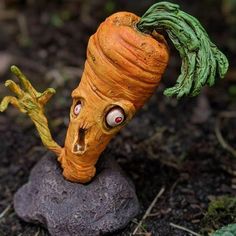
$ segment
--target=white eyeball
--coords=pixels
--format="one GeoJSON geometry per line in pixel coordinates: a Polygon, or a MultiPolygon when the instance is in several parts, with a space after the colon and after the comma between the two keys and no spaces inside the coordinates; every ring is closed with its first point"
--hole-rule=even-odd
{"type": "Polygon", "coordinates": [[[106,117],[106,121],[107,125],[111,127],[115,127],[119,125],[124,121],[125,117],[123,109],[118,107],[116,107],[112,109],[107,113],[106,117]]]}
{"type": "Polygon", "coordinates": [[[79,113],[80,113],[81,107],[81,102],[78,102],[74,108],[74,113],[77,117],[79,113]]]}

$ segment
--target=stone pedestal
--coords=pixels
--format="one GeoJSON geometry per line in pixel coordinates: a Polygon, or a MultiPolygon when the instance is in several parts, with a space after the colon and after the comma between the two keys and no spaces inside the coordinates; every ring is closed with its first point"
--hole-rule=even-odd
{"type": "Polygon", "coordinates": [[[28,182],[16,192],[14,199],[14,207],[17,214],[20,218],[27,222],[38,223],[46,227],[52,236],[96,236],[114,232],[126,226],[137,214],[139,210],[139,205],[133,184],[124,174],[114,159],[108,159],[102,158],[99,163],[98,168],[97,175],[91,183],[85,185],[76,183],[69,182],[63,178],[61,168],[53,155],[45,155],[32,170],[28,182]]]}

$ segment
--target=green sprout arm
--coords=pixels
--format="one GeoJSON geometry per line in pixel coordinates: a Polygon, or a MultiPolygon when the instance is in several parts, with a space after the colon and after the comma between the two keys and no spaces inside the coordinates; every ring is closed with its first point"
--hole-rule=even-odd
{"type": "Polygon", "coordinates": [[[17,108],[23,113],[28,114],[31,119],[34,123],[37,129],[44,146],[58,155],[60,155],[62,149],[53,139],[50,132],[47,119],[44,113],[44,106],[49,100],[55,92],[55,90],[51,88],[46,89],[43,93],[40,93],[35,90],[29,81],[21,71],[15,66],[11,66],[11,70],[18,78],[24,90],[22,90],[13,80],[7,80],[4,85],[9,88],[13,92],[15,93],[17,97],[9,96],[5,96],[0,104],[0,111],[2,112],[6,110],[9,104],[11,104],[17,108]]]}
{"type": "Polygon", "coordinates": [[[199,94],[202,87],[206,84],[212,86],[215,82],[217,72],[222,79],[224,77],[228,69],[228,61],[224,54],[211,42],[207,33],[198,20],[192,16],[180,10],[178,5],[167,2],[159,2],[150,7],[141,18],[136,27],[142,32],[151,34],[154,31],[165,30],[174,45],[179,52],[182,59],[181,73],[177,80],[176,84],[174,87],[166,89],[164,93],[165,95],[170,96],[177,95],[178,98],[187,95],[195,96],[199,94]]]}

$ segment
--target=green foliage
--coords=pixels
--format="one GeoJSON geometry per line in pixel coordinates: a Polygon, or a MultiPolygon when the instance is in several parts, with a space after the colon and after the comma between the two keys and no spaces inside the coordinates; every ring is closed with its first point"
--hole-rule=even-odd
{"type": "MultiPolygon", "coordinates": [[[[214,199],[209,205],[208,210],[201,223],[202,227],[202,231],[203,233],[208,232],[212,232],[216,229],[221,227],[229,223],[233,223],[236,222],[236,197],[225,196],[214,199]]],[[[215,236],[229,236],[231,235],[224,234],[220,235],[216,234],[217,235],[212,234],[215,236]]],[[[236,236],[236,230],[234,235],[235,236],[236,236]]]]}
{"type": "Polygon", "coordinates": [[[236,236],[236,224],[232,224],[225,226],[213,233],[211,236],[236,236]]]}
{"type": "Polygon", "coordinates": [[[150,33],[154,30],[158,31],[165,30],[174,45],[179,52],[182,59],[181,75],[178,78],[175,86],[164,91],[164,95],[171,96],[175,95],[179,98],[185,95],[189,95],[194,96],[198,95],[202,87],[206,84],[212,86],[215,82],[216,74],[217,72],[222,79],[228,70],[228,61],[224,54],[211,42],[207,33],[198,20],[192,16],[180,10],[178,5],[167,2],[159,2],[148,9],[146,13],[142,17],[140,21],[137,25],[138,29],[143,32],[150,33]]]}

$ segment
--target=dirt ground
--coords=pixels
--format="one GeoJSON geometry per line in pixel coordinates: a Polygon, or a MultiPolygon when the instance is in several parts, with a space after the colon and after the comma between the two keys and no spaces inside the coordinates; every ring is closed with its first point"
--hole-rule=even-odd
{"type": "MultiPolygon", "coordinates": [[[[197,17],[206,28],[211,38],[228,56],[230,63],[230,70],[226,78],[211,88],[204,89],[199,97],[178,100],[163,96],[163,90],[173,84],[179,73],[180,59],[175,49],[171,46],[171,60],[161,85],[151,99],[132,121],[109,145],[104,154],[113,155],[134,183],[141,203],[141,213],[125,228],[113,236],[127,236],[132,234],[155,197],[164,189],[148,216],[142,223],[138,235],[175,236],[194,235],[185,231],[186,229],[206,235],[210,231],[228,223],[236,222],[236,215],[230,215],[216,222],[206,222],[205,216],[210,202],[220,196],[235,196],[234,178],[221,166],[228,162],[227,169],[236,167],[232,154],[223,148],[222,142],[226,140],[232,148],[236,148],[236,66],[236,19],[234,9],[227,0],[221,1],[206,0],[202,1],[190,1],[175,1],[186,11],[197,17]],[[185,228],[179,230],[176,225],[185,228]]],[[[118,10],[131,11],[140,15],[155,1],[148,0],[136,1],[115,0],[67,1],[6,0],[0,2],[0,100],[8,93],[3,84],[6,79],[10,78],[9,65],[16,64],[27,74],[33,84],[40,90],[50,87],[56,88],[57,93],[48,105],[47,110],[51,129],[58,142],[62,144],[68,123],[69,108],[71,104],[70,92],[78,85],[82,71],[88,38],[96,29],[99,24],[105,17],[118,10]]],[[[42,145],[31,121],[13,108],[9,108],[6,113],[0,114],[0,236],[45,236],[49,234],[41,227],[22,222],[15,214],[12,204],[13,196],[17,189],[26,182],[31,168],[46,152],[42,145]]]]}

